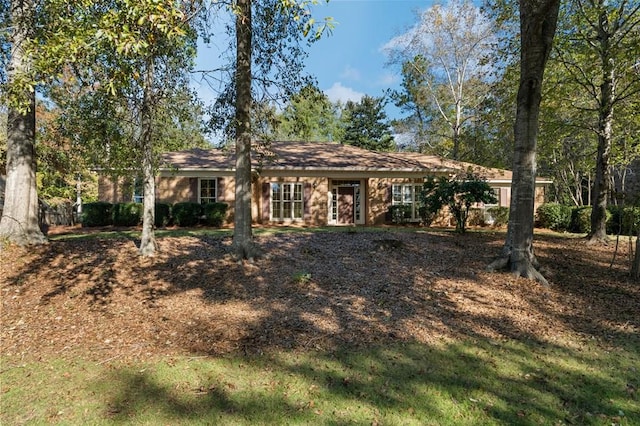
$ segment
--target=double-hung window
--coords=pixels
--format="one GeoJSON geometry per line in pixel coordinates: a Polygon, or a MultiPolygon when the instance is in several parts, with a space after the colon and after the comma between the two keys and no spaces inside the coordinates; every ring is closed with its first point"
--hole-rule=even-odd
{"type": "Polygon", "coordinates": [[[392,205],[404,205],[409,207],[411,214],[411,219],[419,219],[419,214],[420,194],[422,190],[422,185],[410,184],[394,184],[392,187],[392,205]]]}
{"type": "Polygon", "coordinates": [[[199,200],[200,204],[215,203],[217,200],[217,179],[199,179],[199,200]]]}
{"type": "Polygon", "coordinates": [[[271,183],[271,216],[272,220],[292,220],[303,219],[303,188],[302,183],[271,183]]]}

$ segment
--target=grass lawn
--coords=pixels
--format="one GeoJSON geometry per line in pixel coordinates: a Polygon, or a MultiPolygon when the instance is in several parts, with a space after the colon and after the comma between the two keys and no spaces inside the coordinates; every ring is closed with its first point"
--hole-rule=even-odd
{"type": "Polygon", "coordinates": [[[538,237],[539,256],[548,269],[550,289],[504,274],[487,274],[480,269],[499,246],[504,234],[485,233],[463,236],[447,233],[419,233],[405,229],[365,232],[278,232],[259,230],[260,240],[275,255],[254,265],[240,265],[227,258],[229,232],[161,233],[162,254],[152,261],[137,260],[131,233],[56,236],[48,247],[33,251],[7,246],[0,261],[1,321],[0,424],[295,425],[640,425],[640,335],[640,289],[623,276],[625,251],[616,256],[619,268],[608,268],[614,247],[587,248],[577,239],[555,235],[538,237]],[[355,249],[366,256],[350,258],[355,249]],[[480,256],[476,263],[459,260],[480,256]],[[381,244],[392,239],[398,244],[381,244]]]}

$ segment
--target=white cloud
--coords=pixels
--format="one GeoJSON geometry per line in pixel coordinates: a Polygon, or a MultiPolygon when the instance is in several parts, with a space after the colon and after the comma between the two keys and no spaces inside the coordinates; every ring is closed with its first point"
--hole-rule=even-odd
{"type": "Polygon", "coordinates": [[[329,99],[333,102],[338,102],[345,103],[350,100],[350,101],[359,102],[364,95],[364,93],[358,92],[351,88],[343,86],[341,82],[336,82],[327,90],[325,90],[325,93],[329,99]]]}
{"type": "Polygon", "coordinates": [[[350,65],[347,65],[344,69],[340,75],[340,78],[357,81],[360,80],[361,76],[360,71],[350,65]]]}

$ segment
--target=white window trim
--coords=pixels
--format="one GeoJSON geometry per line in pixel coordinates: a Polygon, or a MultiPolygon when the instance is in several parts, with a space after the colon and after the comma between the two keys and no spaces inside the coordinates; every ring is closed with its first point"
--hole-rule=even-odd
{"type": "MultiPolygon", "coordinates": [[[[202,199],[203,201],[202,192],[202,182],[203,180],[210,181],[214,181],[215,183],[215,192],[214,199],[213,203],[218,201],[218,191],[219,185],[218,178],[216,177],[208,177],[206,178],[198,178],[198,202],[199,204],[203,204],[202,199]]],[[[207,197],[205,198],[209,198],[211,197],[207,197]]]]}
{"type": "Polygon", "coordinates": [[[413,221],[420,220],[420,215],[418,210],[419,198],[418,200],[419,193],[416,192],[416,188],[422,188],[422,184],[413,182],[415,183],[393,183],[391,190],[392,191],[391,196],[392,205],[407,205],[404,200],[405,188],[410,186],[411,190],[411,201],[410,205],[412,206],[412,218],[407,220],[413,221]],[[400,187],[400,201],[396,201],[395,197],[396,193],[394,191],[396,187],[400,187]]]}
{"type": "Polygon", "coordinates": [[[303,182],[269,182],[269,199],[270,207],[269,211],[270,217],[270,221],[278,222],[297,221],[303,221],[305,214],[304,186],[303,182]],[[291,201],[291,217],[284,217],[284,186],[290,186],[291,201]],[[274,216],[273,186],[274,185],[280,185],[281,193],[281,199],[275,202],[280,204],[279,210],[281,215],[278,217],[274,216]],[[301,209],[301,213],[300,217],[294,217],[295,207],[294,207],[296,203],[300,203],[301,209]],[[300,200],[294,200],[295,186],[300,186],[300,200]]]}

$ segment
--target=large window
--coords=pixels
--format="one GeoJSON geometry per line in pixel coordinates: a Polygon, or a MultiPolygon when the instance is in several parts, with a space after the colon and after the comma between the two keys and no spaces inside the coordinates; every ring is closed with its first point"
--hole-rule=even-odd
{"type": "Polygon", "coordinates": [[[303,188],[302,183],[271,183],[271,216],[272,220],[303,219],[303,188]]]}
{"type": "Polygon", "coordinates": [[[199,179],[199,201],[201,204],[214,203],[217,201],[217,179],[199,179]]]}
{"type": "Polygon", "coordinates": [[[420,219],[419,213],[420,195],[422,189],[422,185],[410,184],[394,184],[392,187],[392,205],[406,205],[411,207],[411,219],[420,219]]]}

